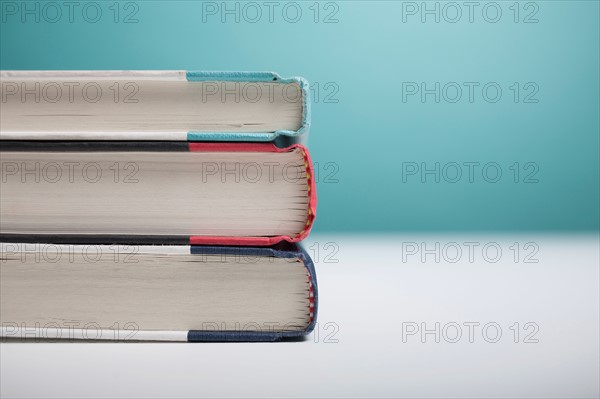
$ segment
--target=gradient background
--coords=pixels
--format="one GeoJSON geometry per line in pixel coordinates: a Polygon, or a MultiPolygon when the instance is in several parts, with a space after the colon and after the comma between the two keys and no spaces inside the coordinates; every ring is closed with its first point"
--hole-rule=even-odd
{"type": "Polygon", "coordinates": [[[42,10],[48,2],[0,0],[0,68],[5,69],[156,69],[276,71],[283,76],[303,75],[313,86],[313,114],[309,145],[318,174],[319,207],[316,226],[304,244],[316,263],[319,283],[319,325],[306,341],[272,344],[240,344],[2,343],[0,349],[1,395],[16,397],[287,397],[598,397],[600,368],[599,169],[600,9],[598,1],[514,1],[478,2],[471,22],[464,2],[426,2],[427,9],[440,8],[440,17],[402,12],[424,7],[424,2],[368,1],[279,2],[271,23],[263,0],[250,3],[152,0],[116,3],[120,12],[115,23],[115,0],[95,1],[103,14],[97,23],[86,22],[80,11],[89,1],[80,1],[72,23],[64,13],[57,22],[35,21],[35,15],[9,15],[6,6],[42,10]],[[491,344],[481,339],[456,343],[423,341],[422,336],[400,341],[403,323],[462,323],[468,321],[500,323],[504,332],[501,342],[491,344]],[[451,82],[480,84],[471,103],[465,89],[458,103],[411,95],[403,102],[403,82],[426,83],[429,88],[451,82]],[[456,184],[431,175],[403,176],[403,165],[433,166],[480,163],[472,183],[466,170],[456,184]],[[464,254],[457,263],[431,249],[467,242],[479,245],[474,261],[464,254]],[[538,324],[537,344],[513,341],[510,325],[538,324]],[[504,90],[498,102],[486,102],[480,91],[487,82],[495,82],[504,90]],[[481,174],[481,165],[495,162],[502,170],[501,180],[490,184],[481,174]],[[501,260],[487,261],[481,249],[491,243],[502,248],[501,260]],[[487,22],[481,12],[486,5],[491,19],[496,5],[503,12],[498,23],[487,22]],[[421,245],[421,251],[404,260],[406,244],[421,245]],[[448,4],[458,4],[463,14],[459,22],[446,22],[457,14],[448,4]],[[520,98],[514,102],[513,82],[519,82],[520,98]],[[534,86],[536,103],[523,101],[534,86]],[[134,10],[136,23],[124,23],[123,19],[134,10]],[[263,12],[260,20],[253,23],[257,4],[263,12]],[[521,171],[515,182],[513,165],[517,162],[521,171]],[[298,7],[303,15],[292,24],[298,7]],[[334,337],[326,326],[337,326],[334,337]]]}
{"type": "MultiPolygon", "coordinates": [[[[384,1],[279,2],[270,21],[267,8],[257,1],[263,15],[255,23],[257,8],[242,2],[154,1],[120,2],[115,24],[114,1],[96,1],[103,13],[97,23],[86,22],[81,11],[88,2],[79,2],[71,22],[63,1],[50,2],[61,6],[63,14],[54,24],[55,8],[44,8],[45,1],[2,1],[0,68],[7,69],[158,69],[276,71],[283,76],[302,75],[313,84],[313,120],[309,144],[319,175],[319,206],[315,232],[482,231],[599,231],[599,1],[547,1],[518,3],[519,14],[515,23],[514,1],[496,2],[503,14],[496,24],[484,20],[482,9],[488,2],[479,2],[469,23],[468,8],[458,2],[463,16],[455,24],[445,21],[455,17],[456,8],[444,8],[445,2],[439,2],[439,23],[434,14],[407,14],[413,5],[421,9],[424,3],[384,1]],[[456,104],[428,95],[423,103],[417,94],[402,102],[403,82],[425,82],[429,88],[451,82],[478,82],[473,103],[469,102],[466,89],[456,104]],[[407,161],[433,168],[438,161],[441,168],[449,163],[480,162],[472,183],[468,181],[466,166],[459,182],[435,181],[435,175],[402,177],[403,167],[407,161]],[[498,183],[487,182],[481,175],[482,164],[497,162],[503,173],[498,183]],[[481,87],[495,81],[503,90],[501,98],[493,104],[482,99],[481,87]],[[524,95],[532,91],[529,81],[538,86],[537,103],[524,103],[524,95]],[[509,86],[519,81],[520,99],[517,103],[509,86]],[[22,15],[22,8],[39,9],[39,23],[35,13],[22,15]],[[517,161],[521,172],[516,181],[512,165],[517,161]],[[523,181],[535,169],[535,183],[523,181]],[[298,8],[303,12],[298,21],[292,24],[298,8]],[[223,8],[236,9],[240,11],[223,15],[223,8]],[[123,22],[133,12],[132,23],[123,22]]],[[[491,7],[486,15],[493,20],[496,9],[491,7]]],[[[428,2],[426,7],[434,9],[437,2],[428,2]]],[[[94,20],[94,7],[86,14],[94,20]]]]}

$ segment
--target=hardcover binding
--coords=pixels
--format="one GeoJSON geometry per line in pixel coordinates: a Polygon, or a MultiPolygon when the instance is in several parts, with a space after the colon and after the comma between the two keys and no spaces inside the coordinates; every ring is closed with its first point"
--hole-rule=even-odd
{"type": "Polygon", "coordinates": [[[307,80],[301,77],[297,77],[283,78],[276,73],[272,72],[230,72],[190,71],[185,73],[187,81],[220,81],[243,82],[273,82],[285,84],[290,84],[294,83],[298,84],[302,92],[303,98],[303,113],[301,127],[297,130],[279,130],[272,132],[241,133],[223,132],[187,132],[187,141],[246,141],[269,142],[274,141],[282,136],[296,139],[309,131],[311,118],[310,95],[309,84],[307,80]]]}
{"type": "Polygon", "coordinates": [[[269,331],[208,331],[192,330],[188,332],[187,337],[188,342],[272,342],[284,339],[297,338],[310,334],[315,329],[318,311],[318,286],[314,264],[306,251],[300,246],[296,244],[287,244],[288,248],[284,249],[276,247],[259,248],[245,247],[191,246],[191,254],[214,254],[231,255],[254,256],[270,256],[278,258],[298,258],[304,265],[308,271],[309,279],[309,298],[311,317],[309,324],[305,330],[297,331],[283,331],[279,332],[269,331]]]}
{"type": "MultiPolygon", "coordinates": [[[[130,142],[122,141],[100,142],[87,141],[75,142],[8,141],[0,141],[0,148],[4,151],[137,151],[179,151],[202,152],[275,152],[282,153],[299,149],[303,154],[306,171],[309,199],[306,222],[303,230],[292,236],[251,236],[247,237],[219,236],[159,236],[162,242],[195,245],[269,246],[284,241],[293,243],[301,241],[308,236],[316,216],[317,199],[313,165],[307,148],[300,144],[294,144],[285,148],[279,148],[273,143],[259,143],[189,142],[130,142]]],[[[65,238],[85,243],[92,241],[102,243],[112,243],[123,242],[122,236],[108,235],[90,235],[86,236],[76,235],[66,235],[65,238]]],[[[26,242],[45,242],[48,235],[14,234],[0,233],[0,239],[5,241],[26,242]]],[[[142,244],[148,243],[152,244],[156,242],[158,237],[146,236],[128,236],[126,242],[142,244]]]]}
{"type": "Polygon", "coordinates": [[[189,143],[190,151],[197,152],[221,151],[234,152],[286,152],[291,151],[297,148],[302,151],[305,162],[309,199],[309,204],[307,212],[307,220],[304,229],[295,236],[245,237],[215,236],[190,236],[190,245],[206,245],[263,246],[273,245],[283,241],[294,243],[302,240],[307,237],[313,225],[316,214],[317,199],[313,165],[306,147],[300,144],[295,144],[289,147],[283,148],[279,148],[275,145],[271,143],[189,143]]]}
{"type": "MultiPolygon", "coordinates": [[[[99,137],[94,140],[161,140],[184,141],[245,142],[272,142],[279,139],[286,143],[288,138],[293,142],[299,142],[304,134],[308,134],[311,118],[311,105],[309,85],[306,79],[299,77],[283,78],[275,72],[245,72],[193,71],[171,70],[162,71],[142,70],[119,70],[39,71],[15,71],[5,70],[0,72],[0,79],[6,81],[13,79],[62,79],[73,78],[107,80],[114,79],[162,80],[173,81],[207,82],[212,81],[235,82],[271,82],[285,84],[298,84],[302,93],[302,118],[300,127],[296,130],[284,130],[240,133],[215,131],[211,132],[192,131],[171,133],[167,136],[160,132],[147,132],[142,139],[137,135],[130,134],[126,132],[99,132],[99,137]]],[[[66,134],[56,134],[47,139],[34,132],[1,132],[0,140],[81,140],[81,138],[73,138],[66,134]]]]}
{"type": "MultiPolygon", "coordinates": [[[[304,330],[288,331],[215,331],[201,330],[179,331],[165,331],[142,330],[136,332],[135,336],[125,339],[133,341],[177,341],[200,342],[269,342],[302,337],[311,333],[315,329],[318,312],[318,284],[314,264],[306,251],[297,244],[282,243],[273,247],[245,247],[223,246],[189,246],[190,254],[199,255],[227,255],[252,257],[261,256],[291,259],[298,258],[308,272],[309,292],[309,306],[310,318],[309,323],[304,330]]],[[[67,337],[74,340],[89,340],[88,335],[84,330],[76,329],[65,331],[59,329],[37,329],[28,330],[28,336],[18,335],[18,329],[13,331],[10,327],[0,326],[0,337],[18,339],[32,338],[41,339],[48,337],[67,337]]],[[[114,340],[116,330],[102,329],[92,331],[93,340],[114,340]]],[[[67,243],[63,236],[58,239],[45,241],[52,244],[67,243]]]]}

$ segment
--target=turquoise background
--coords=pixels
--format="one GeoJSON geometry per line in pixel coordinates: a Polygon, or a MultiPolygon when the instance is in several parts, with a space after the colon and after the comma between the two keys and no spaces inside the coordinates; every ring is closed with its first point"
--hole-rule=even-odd
{"type": "MultiPolygon", "coordinates": [[[[24,23],[18,17],[2,13],[0,48],[1,69],[158,69],[275,71],[284,76],[300,75],[319,85],[318,98],[313,99],[313,117],[309,145],[319,170],[317,231],[489,230],[498,231],[599,230],[599,47],[599,1],[561,1],[519,2],[519,23],[514,23],[513,1],[499,3],[503,15],[496,24],[483,20],[480,5],[471,24],[465,14],[457,23],[435,22],[430,14],[424,24],[419,15],[402,17],[407,3],[387,1],[345,1],[316,3],[320,11],[315,23],[314,2],[297,2],[303,14],[297,23],[286,22],[280,9],[289,2],[280,2],[271,23],[266,15],[253,24],[254,13],[243,15],[240,2],[240,21],[235,23],[235,15],[203,15],[203,1],[136,1],[134,6],[121,1],[117,24],[110,8],[115,1],[98,1],[104,14],[97,23],[86,22],[76,10],[73,23],[64,15],[55,24],[29,16],[24,23]],[[433,83],[496,82],[504,89],[500,101],[488,104],[479,93],[471,104],[465,95],[455,104],[429,95],[424,103],[415,95],[402,102],[402,82],[433,83]],[[403,162],[446,165],[450,162],[496,162],[504,172],[498,183],[490,183],[477,174],[471,184],[465,175],[456,184],[428,175],[424,184],[419,176],[402,177],[403,162]],[[518,81],[522,90],[528,81],[538,86],[537,103],[524,103],[522,95],[516,104],[509,86],[518,81]],[[518,161],[522,172],[515,183],[511,165],[518,161]],[[522,23],[526,15],[536,10],[537,23],[522,23]],[[536,168],[535,183],[524,183],[525,175],[536,168]],[[121,21],[137,8],[135,24],[121,21]],[[335,23],[324,23],[325,16],[335,11],[335,23]]],[[[291,7],[287,19],[295,17],[291,7]]],[[[207,2],[220,7],[224,3],[207,2]]]]}

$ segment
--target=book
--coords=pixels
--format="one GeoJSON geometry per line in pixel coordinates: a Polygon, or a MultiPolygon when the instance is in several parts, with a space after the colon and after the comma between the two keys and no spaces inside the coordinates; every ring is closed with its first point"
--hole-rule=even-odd
{"type": "Polygon", "coordinates": [[[0,140],[126,140],[193,141],[252,141],[265,142],[280,139],[289,144],[301,141],[303,134],[308,131],[310,123],[310,104],[308,83],[301,77],[283,78],[273,72],[136,71],[0,71],[0,95],[2,103],[2,117],[0,123],[0,140]]]}
{"type": "Polygon", "coordinates": [[[25,243],[1,243],[0,335],[4,338],[38,340],[55,340],[66,339],[138,341],[272,341],[303,336],[311,332],[315,326],[318,300],[317,281],[313,264],[307,253],[296,244],[283,244],[273,247],[235,247],[213,246],[73,244],[63,240],[52,243],[31,242],[25,243]]]}
{"type": "Polygon", "coordinates": [[[155,341],[271,341],[306,336],[315,328],[318,298],[314,266],[308,254],[297,244],[310,233],[316,214],[315,172],[307,149],[302,144],[310,125],[310,102],[307,82],[301,78],[283,78],[271,72],[101,71],[1,71],[0,75],[2,110],[0,121],[0,337],[9,339],[155,341]]]}
{"type": "Polygon", "coordinates": [[[312,163],[307,149],[299,143],[282,149],[271,143],[166,142],[90,141],[5,141],[0,142],[0,157],[2,161],[2,179],[0,183],[0,239],[5,242],[21,242],[23,236],[56,236],[79,237],[84,242],[98,236],[111,243],[123,236],[137,243],[148,243],[268,246],[282,241],[297,242],[308,236],[316,214],[316,190],[312,163]]]}

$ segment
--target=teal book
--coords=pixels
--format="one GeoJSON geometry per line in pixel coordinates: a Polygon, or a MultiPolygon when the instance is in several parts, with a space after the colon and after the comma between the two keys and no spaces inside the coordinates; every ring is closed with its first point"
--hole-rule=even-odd
{"type": "Polygon", "coordinates": [[[271,142],[280,140],[287,145],[301,142],[310,125],[310,104],[308,83],[301,77],[283,78],[273,72],[129,71],[1,71],[2,116],[0,131],[0,140],[68,140],[185,141],[271,142]]]}

